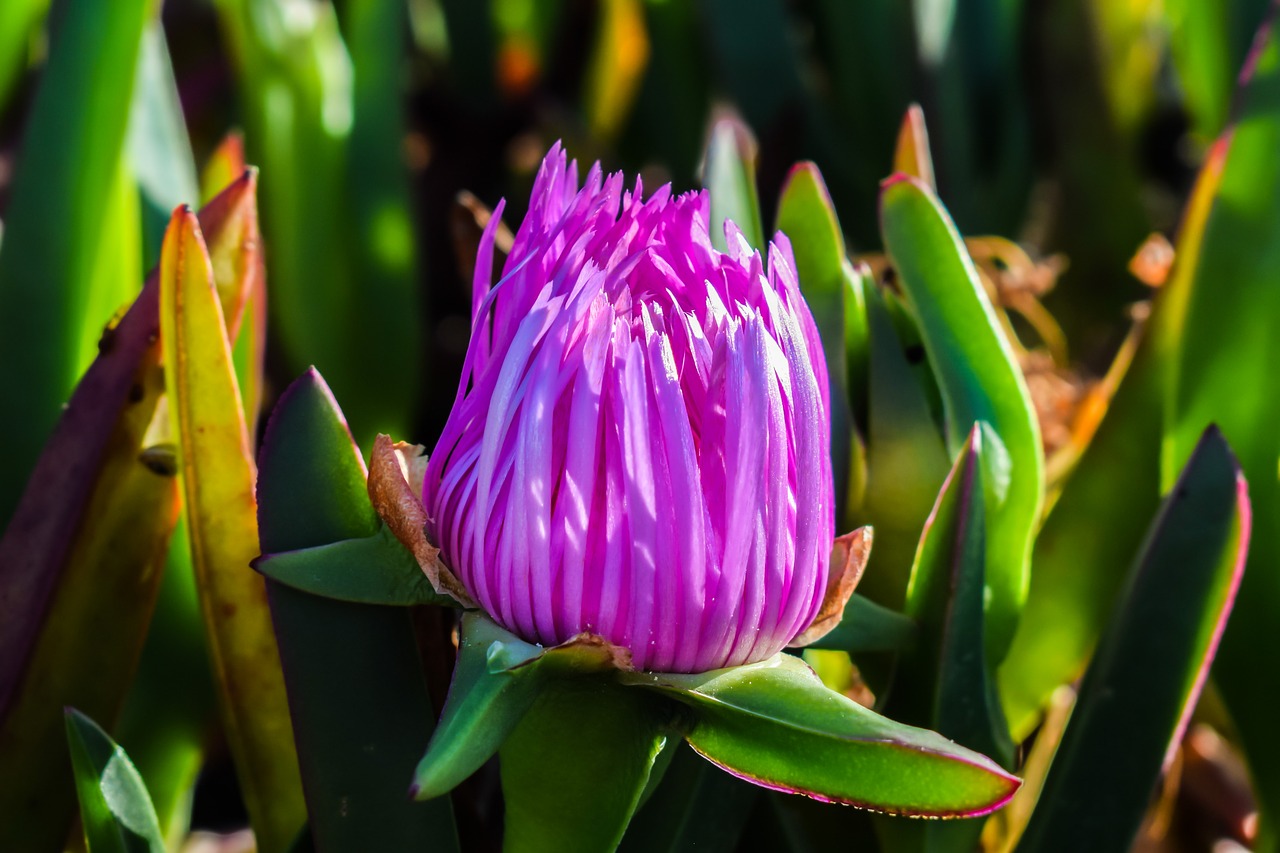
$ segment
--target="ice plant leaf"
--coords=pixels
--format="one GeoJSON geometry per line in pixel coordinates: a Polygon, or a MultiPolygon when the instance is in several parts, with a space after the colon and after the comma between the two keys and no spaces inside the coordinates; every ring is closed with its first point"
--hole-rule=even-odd
{"type": "Polygon", "coordinates": [[[926,186],[936,192],[936,184],[925,119],[923,111],[918,104],[911,104],[903,118],[899,131],[894,156],[893,171],[917,178],[926,186]]]}
{"type": "MultiPolygon", "coordinates": [[[[5,213],[5,232],[0,258],[0,362],[23,367],[0,372],[0,399],[24,413],[21,418],[5,418],[5,453],[0,455],[0,523],[8,523],[34,461],[87,362],[82,360],[81,341],[94,342],[118,305],[111,305],[103,316],[85,316],[105,233],[115,214],[104,216],[102,202],[118,183],[125,133],[141,35],[152,3],[142,0],[101,3],[96,0],[65,2],[24,134],[5,213]]],[[[137,282],[124,282],[131,290],[137,282]]]]}
{"type": "Polygon", "coordinates": [[[593,654],[590,649],[558,647],[552,650],[525,642],[474,610],[464,615],[460,632],[458,660],[441,720],[416,770],[411,790],[416,799],[427,799],[445,794],[476,770],[495,753],[542,693],[548,674],[609,670],[610,660],[593,654]]]}
{"type": "MultiPolygon", "coordinates": [[[[983,647],[984,623],[985,522],[982,477],[982,428],[976,424],[949,474],[923,532],[907,594],[906,614],[918,624],[916,640],[898,659],[900,677],[896,678],[883,709],[895,719],[932,729],[947,738],[997,759],[1003,766],[1013,766],[1013,746],[995,693],[994,674],[979,650],[983,647]]],[[[970,849],[976,846],[983,823],[971,821],[944,825],[894,822],[880,826],[887,848],[896,851],[932,849],[970,849]]]]}
{"type": "Polygon", "coordinates": [[[724,232],[725,220],[732,221],[742,232],[750,246],[762,250],[765,244],[756,186],[755,165],[757,153],[757,144],[749,129],[741,122],[731,119],[722,119],[713,125],[703,170],[703,182],[711,196],[710,232],[712,244],[721,251],[727,251],[728,247],[724,232]]]}
{"type": "Polygon", "coordinates": [[[854,448],[853,421],[848,389],[845,322],[847,310],[844,302],[852,296],[847,282],[851,272],[841,228],[826,186],[816,165],[809,161],[793,166],[779,197],[776,227],[790,241],[802,293],[815,318],[826,359],[831,403],[831,447],[838,519],[843,516],[845,504],[849,502],[852,461],[858,449],[854,448]]]}
{"type": "Polygon", "coordinates": [[[1023,615],[1008,654],[998,669],[999,693],[1014,739],[1020,741],[1031,734],[1050,695],[1060,685],[1073,681],[1083,672],[1120,592],[1128,562],[1141,544],[1145,521],[1158,510],[1160,424],[1155,414],[1160,406],[1158,361],[1150,344],[1150,327],[1097,432],[1071,474],[1034,545],[1034,570],[1023,615]]]}
{"type": "MultiPolygon", "coordinates": [[[[143,33],[139,52],[137,74],[126,134],[126,160],[134,180],[129,182],[129,190],[138,196],[141,216],[145,266],[149,269],[159,262],[162,241],[172,209],[181,204],[195,204],[198,192],[194,161],[164,30],[158,16],[150,21],[143,33]]],[[[227,181],[218,190],[225,188],[227,181]]]]}
{"type": "Polygon", "coordinates": [[[65,734],[69,747],[79,801],[82,826],[87,847],[93,853],[165,853],[166,849],[155,812],[142,778],[124,751],[87,716],[72,708],[65,710],[65,734]]]}
{"type": "Polygon", "coordinates": [[[1034,853],[1062,850],[1125,851],[1132,843],[1162,768],[1168,766],[1204,683],[1244,570],[1249,541],[1251,509],[1245,480],[1220,431],[1208,429],[1148,532],[1147,541],[1128,579],[1114,615],[1089,668],[1035,810],[1018,849],[1034,853]]]}
{"type": "MultiPolygon", "coordinates": [[[[152,287],[149,329],[139,322],[142,306],[138,304],[118,329],[122,337],[139,334],[143,353],[122,339],[118,359],[134,366],[128,400],[117,399],[116,419],[93,420],[76,431],[61,425],[46,453],[54,453],[74,431],[83,435],[86,427],[103,432],[106,446],[98,468],[88,468],[85,481],[57,494],[62,500],[77,502],[82,488],[89,497],[69,527],[50,530],[70,542],[62,554],[35,551],[21,554],[11,565],[28,569],[42,564],[58,577],[45,611],[33,616],[32,633],[5,646],[5,670],[18,676],[0,719],[0,741],[6,772],[0,775],[0,849],[39,849],[39,833],[50,844],[59,844],[73,808],[69,769],[62,759],[65,735],[58,714],[64,705],[73,703],[104,719],[116,718],[134,673],[156,599],[168,541],[179,512],[179,494],[171,448],[148,446],[147,435],[163,391],[159,342],[147,344],[155,329],[155,291],[152,287]]],[[[73,417],[109,411],[103,381],[108,354],[88,371],[72,402],[82,407],[73,417]]],[[[48,475],[33,482],[17,515],[38,504],[36,491],[56,487],[60,475],[43,458],[36,469],[48,475]]],[[[15,572],[3,572],[16,604],[31,600],[32,588],[15,572]]],[[[12,555],[23,538],[17,527],[0,547],[0,554],[12,555]]],[[[70,474],[79,460],[63,458],[70,474]]]]}
{"type": "MultiPolygon", "coordinates": [[[[1105,417],[1077,463],[1035,542],[1033,574],[1022,622],[998,675],[1001,696],[1015,741],[1025,738],[1037,724],[1040,710],[1055,688],[1080,676],[1112,610],[1133,554],[1141,547],[1143,530],[1160,505],[1161,425],[1157,417],[1169,365],[1178,344],[1176,330],[1185,314],[1190,277],[1180,273],[1167,282],[1155,296],[1148,321],[1132,333],[1142,336],[1129,366],[1113,365],[1111,371],[1123,370],[1105,417]]],[[[1223,137],[1209,150],[1184,210],[1178,233],[1176,256],[1181,267],[1195,266],[1202,248],[1206,222],[1216,196],[1229,150],[1229,137],[1223,137]]]]}
{"type": "MultiPolygon", "coordinates": [[[[187,826],[191,793],[206,745],[206,734],[218,713],[213,684],[212,667],[198,601],[187,523],[181,519],[171,539],[155,612],[138,665],[138,673],[115,730],[147,783],[163,827],[187,826]]],[[[240,171],[199,213],[202,232],[206,237],[225,321],[241,315],[245,291],[252,286],[262,293],[261,270],[249,261],[262,251],[256,224],[257,190],[256,172],[240,171]]],[[[166,419],[162,442],[175,451],[166,419]]],[[[247,411],[252,403],[246,384],[241,386],[247,411]]],[[[241,322],[241,340],[248,325],[241,322]]]]}
{"type": "Polygon", "coordinates": [[[0,110],[7,106],[15,84],[25,67],[30,53],[28,45],[38,31],[46,16],[50,0],[10,0],[0,7],[0,110]]]}
{"type": "Polygon", "coordinates": [[[1022,374],[953,223],[930,190],[917,180],[900,174],[882,185],[881,216],[885,243],[910,306],[918,320],[927,356],[937,377],[946,412],[948,446],[956,453],[975,423],[986,422],[990,429],[984,435],[983,478],[987,507],[987,659],[994,667],[1003,657],[1011,641],[1027,590],[1031,541],[1040,516],[1044,490],[1044,472],[1039,430],[1022,374]]]}
{"type": "MultiPolygon", "coordinates": [[[[308,827],[317,849],[457,850],[457,840],[448,799],[424,805],[409,802],[403,792],[415,760],[425,747],[435,715],[423,679],[409,611],[327,599],[269,581],[268,594],[278,638],[310,819],[308,827]]],[[[258,464],[259,533],[263,551],[296,554],[325,551],[333,543],[366,543],[383,535],[365,489],[365,470],[341,412],[321,376],[313,368],[289,386],[271,414],[258,464]]],[[[333,563],[334,577],[359,578],[370,569],[367,563],[354,560],[333,563]]],[[[408,553],[393,538],[386,543],[424,585],[426,580],[408,553]]]]}
{"type": "Polygon", "coordinates": [[[657,696],[624,688],[605,678],[577,678],[548,683],[501,747],[500,762],[504,800],[504,849],[510,853],[581,853],[616,849],[644,791],[655,761],[664,744],[671,709],[657,696]],[[572,820],[548,820],[548,814],[568,813],[572,820]]]}
{"type": "Polygon", "coordinates": [[[175,211],[165,238],[160,281],[160,325],[166,365],[166,381],[190,528],[193,561],[219,689],[220,705],[244,798],[261,848],[268,853],[287,848],[306,818],[283,681],[263,580],[248,566],[257,553],[258,536],[254,490],[255,471],[239,393],[231,366],[230,348],[207,249],[194,216],[187,208],[175,211]]]}
{"type": "Polygon", "coordinates": [[[865,291],[869,347],[869,365],[866,499],[855,518],[856,523],[874,524],[876,531],[876,568],[863,579],[861,593],[875,602],[894,610],[902,608],[920,531],[949,468],[947,454],[926,397],[913,372],[880,291],[868,283],[865,291]]]}
{"type": "Polygon", "coordinates": [[[985,452],[982,427],[976,424],[945,482],[923,532],[908,589],[905,615],[917,622],[916,642],[899,658],[900,671],[910,674],[897,680],[885,708],[894,718],[932,729],[950,739],[990,756],[1008,766],[1013,760],[1013,748],[1001,710],[995,700],[993,674],[983,658],[973,652],[984,644],[984,578],[987,554],[982,459],[985,452]]]}
{"type": "MultiPolygon", "coordinates": [[[[759,787],[736,778],[698,756],[686,743],[674,745],[675,753],[659,784],[637,812],[619,848],[622,853],[648,853],[657,849],[674,853],[727,853],[736,849],[753,804],[763,792],[759,787]]],[[[666,748],[674,748],[670,740],[666,748]]]]}
{"type": "Polygon", "coordinates": [[[436,591],[411,554],[386,527],[382,526],[371,536],[338,541],[314,547],[265,555],[254,561],[254,568],[273,581],[316,596],[355,603],[398,606],[425,605],[457,606],[455,600],[436,591]]]}
{"type": "Polygon", "coordinates": [[[1168,285],[1185,298],[1171,325],[1171,376],[1166,403],[1162,484],[1168,489],[1174,472],[1189,457],[1201,431],[1210,423],[1217,423],[1237,454],[1248,481],[1258,520],[1241,594],[1213,673],[1241,737],[1261,806],[1264,838],[1280,839],[1280,736],[1267,705],[1280,689],[1280,668],[1258,664],[1258,650],[1269,647],[1280,605],[1280,471],[1280,396],[1275,393],[1274,365],[1280,362],[1280,291],[1275,286],[1275,271],[1280,263],[1280,165],[1274,155],[1280,146],[1280,31],[1273,2],[1268,22],[1259,32],[1241,78],[1237,112],[1220,144],[1228,148],[1220,181],[1204,222],[1202,244],[1194,257],[1178,256],[1168,285]]]}
{"type": "Polygon", "coordinates": [[[407,211],[398,89],[407,16],[401,6],[382,2],[353,3],[342,23],[351,39],[349,52],[332,5],[282,0],[219,0],[215,5],[229,46],[239,90],[249,159],[264,170],[264,230],[273,235],[269,257],[274,331],[285,363],[295,372],[316,364],[343,401],[363,448],[378,430],[403,436],[419,363],[413,272],[415,251],[407,211]],[[365,283],[357,290],[349,286],[358,276],[365,283]]]}
{"type": "MultiPolygon", "coordinates": [[[[134,304],[105,339],[101,353],[81,380],[40,457],[15,514],[0,543],[0,647],[0,739],[5,743],[6,767],[19,769],[0,775],[0,848],[45,847],[60,843],[61,827],[75,805],[66,763],[48,759],[63,750],[64,735],[58,721],[59,708],[73,704],[100,719],[117,718],[151,617],[165,552],[177,510],[176,449],[151,432],[164,386],[160,366],[158,274],[151,277],[134,304]],[[36,829],[50,834],[48,843],[10,838],[6,833],[36,829]],[[50,818],[34,817],[32,800],[50,810],[50,818]]],[[[252,186],[239,181],[200,212],[201,224],[216,240],[240,204],[252,204],[252,186]]],[[[155,715],[147,715],[149,733],[162,727],[155,715]]]]}
{"type": "Polygon", "coordinates": [[[224,137],[205,163],[200,175],[200,189],[202,199],[209,199],[215,196],[225,187],[245,172],[249,165],[245,156],[243,134],[233,130],[224,137]]]}
{"type": "Polygon", "coordinates": [[[986,814],[1009,800],[1020,782],[986,757],[951,742],[936,733],[894,722],[825,687],[811,669],[799,659],[783,654],[763,662],[697,675],[637,673],[620,676],[625,683],[657,690],[687,704],[696,716],[685,738],[700,754],[731,772],[763,786],[893,814],[953,817],[986,814]]]}

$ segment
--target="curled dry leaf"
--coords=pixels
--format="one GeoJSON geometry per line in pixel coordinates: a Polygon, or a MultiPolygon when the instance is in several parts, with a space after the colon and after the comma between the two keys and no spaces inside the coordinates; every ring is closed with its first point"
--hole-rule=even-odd
{"type": "Polygon", "coordinates": [[[400,542],[411,552],[437,592],[451,597],[464,607],[473,608],[475,604],[461,583],[440,559],[439,549],[428,541],[425,531],[427,516],[421,500],[422,478],[427,460],[423,446],[391,441],[389,436],[380,434],[376,438],[369,465],[368,493],[375,510],[400,542]]]}
{"type": "Polygon", "coordinates": [[[816,617],[807,629],[792,640],[789,646],[794,648],[805,646],[823,637],[840,624],[846,605],[858,584],[869,557],[873,540],[873,527],[864,526],[834,539],[826,590],[823,602],[816,617]]]}

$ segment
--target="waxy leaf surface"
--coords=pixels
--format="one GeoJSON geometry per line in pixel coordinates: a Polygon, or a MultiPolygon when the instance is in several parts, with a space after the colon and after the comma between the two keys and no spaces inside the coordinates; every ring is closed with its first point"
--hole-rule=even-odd
{"type": "Polygon", "coordinates": [[[155,812],[142,779],[124,751],[88,717],[72,708],[65,711],[65,732],[70,750],[80,808],[82,827],[88,848],[93,853],[162,853],[166,850],[155,812]]]}
{"type": "Polygon", "coordinates": [[[975,423],[986,422],[983,479],[987,513],[987,610],[986,655],[993,667],[1002,659],[1013,637],[1029,581],[1030,544],[1039,522],[1044,490],[1043,458],[1038,426],[1017,360],[1003,335],[972,262],[953,224],[932,192],[916,179],[899,175],[884,184],[881,197],[881,218],[886,246],[911,309],[917,318],[928,358],[937,377],[946,412],[948,446],[956,453],[975,423]]]}
{"type": "MultiPolygon", "coordinates": [[[[36,457],[87,362],[81,360],[82,340],[92,345],[119,304],[110,306],[104,316],[87,316],[95,270],[101,263],[102,240],[114,223],[114,210],[104,216],[102,202],[119,182],[126,126],[141,36],[152,4],[144,0],[103,3],[93,0],[73,0],[62,4],[59,25],[27,122],[5,212],[5,233],[0,258],[0,361],[13,367],[0,372],[0,397],[23,417],[6,419],[3,433],[7,449],[0,459],[0,523],[8,522],[36,457]]],[[[124,283],[132,290],[138,281],[124,283]]]]}
{"type": "Polygon", "coordinates": [[[1080,693],[1019,850],[1034,853],[1045,851],[1126,851],[1132,845],[1160,773],[1169,765],[1204,683],[1243,573],[1249,540],[1251,512],[1247,488],[1238,466],[1219,430],[1208,429],[1148,533],[1148,537],[1080,689],[1080,693]]]}
{"type": "Polygon", "coordinates": [[[207,248],[192,212],[180,208],[173,216],[165,238],[161,264],[161,335],[167,367],[166,380],[188,515],[193,561],[219,692],[222,715],[245,802],[263,853],[286,849],[306,820],[283,678],[263,581],[249,566],[257,551],[258,535],[254,486],[256,473],[230,353],[230,348],[207,248]]]}
{"type": "Polygon", "coordinates": [[[755,177],[756,143],[746,126],[734,120],[725,119],[717,122],[712,131],[706,154],[703,181],[710,194],[710,235],[714,246],[722,252],[727,250],[727,241],[724,232],[724,221],[729,219],[737,226],[752,247],[763,252],[765,245],[755,177]]]}
{"type": "MultiPolygon", "coordinates": [[[[410,802],[404,793],[416,759],[426,745],[435,715],[424,680],[408,610],[333,600],[268,580],[268,595],[278,638],[310,821],[309,830],[317,849],[458,850],[449,800],[423,804],[410,802]]],[[[325,550],[330,542],[362,542],[380,526],[365,489],[366,473],[341,411],[321,376],[313,368],[298,379],[284,392],[269,421],[263,445],[257,489],[262,550],[301,555],[325,550]]],[[[370,570],[367,564],[354,560],[327,564],[335,572],[356,579],[370,570]]],[[[410,568],[421,579],[422,573],[406,553],[410,568]]]]}
{"type": "Polygon", "coordinates": [[[689,705],[697,717],[685,739],[705,757],[735,774],[765,786],[895,814],[958,816],[985,814],[1005,803],[1017,788],[1020,782],[986,757],[951,742],[935,733],[894,722],[825,687],[812,670],[799,659],[783,654],[761,663],[696,675],[637,673],[620,676],[625,683],[655,689],[689,705]]]}

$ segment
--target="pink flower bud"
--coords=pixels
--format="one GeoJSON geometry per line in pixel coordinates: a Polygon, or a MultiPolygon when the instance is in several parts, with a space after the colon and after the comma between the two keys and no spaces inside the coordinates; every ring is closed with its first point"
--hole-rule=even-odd
{"type": "Polygon", "coordinates": [[[732,223],[726,223],[729,255],[714,250],[708,233],[709,203],[706,191],[672,197],[668,186],[642,201],[640,182],[627,194],[621,173],[603,176],[597,163],[579,189],[577,169],[556,145],[540,167],[530,204],[499,282],[490,288],[493,244],[500,204],[482,239],[475,275],[472,335],[456,400],[426,469],[423,492],[429,537],[475,600],[497,622],[528,641],[551,645],[588,631],[630,650],[637,670],[695,672],[762,660],[775,654],[815,619],[826,588],[834,525],[827,374],[817,330],[799,290],[790,244],[780,233],[770,247],[768,269],[732,223]]]}

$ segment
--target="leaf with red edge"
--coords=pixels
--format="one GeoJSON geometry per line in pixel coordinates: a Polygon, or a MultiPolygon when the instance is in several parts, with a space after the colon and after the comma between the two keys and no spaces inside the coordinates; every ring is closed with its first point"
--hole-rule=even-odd
{"type": "Polygon", "coordinates": [[[1213,427],[1207,430],[1153,524],[1081,687],[1078,699],[1046,779],[1040,798],[1018,849],[1025,851],[1126,851],[1132,845],[1159,775],[1171,760],[1206,679],[1244,571],[1250,536],[1251,508],[1244,476],[1221,433],[1213,427]]]}
{"type": "Polygon", "coordinates": [[[165,238],[161,266],[161,338],[164,349],[171,418],[177,440],[190,532],[193,561],[218,684],[222,715],[244,798],[260,848],[266,853],[287,849],[306,818],[279,656],[262,578],[249,568],[258,544],[254,483],[256,473],[209,254],[194,215],[188,208],[175,211],[165,238]]]}
{"type": "Polygon", "coordinates": [[[694,718],[685,740],[702,755],[732,773],[762,786],[892,814],[943,817],[975,816],[987,813],[1006,803],[1021,783],[988,758],[932,732],[895,722],[824,686],[812,670],[798,658],[783,654],[759,663],[701,674],[625,673],[619,676],[624,683],[657,690],[688,705],[694,718]]]}

